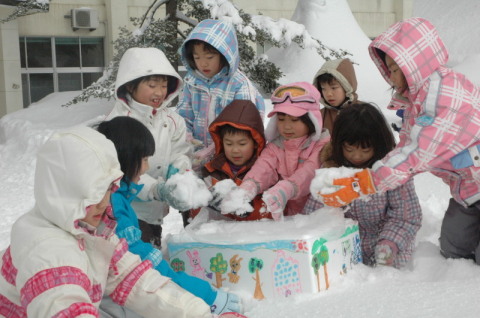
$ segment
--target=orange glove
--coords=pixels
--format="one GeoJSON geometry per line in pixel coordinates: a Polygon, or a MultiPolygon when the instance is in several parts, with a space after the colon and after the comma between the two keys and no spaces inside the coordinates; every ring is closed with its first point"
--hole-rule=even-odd
{"type": "Polygon", "coordinates": [[[320,194],[323,198],[324,204],[330,206],[337,207],[341,207],[346,205],[350,203],[354,200],[360,197],[360,195],[367,195],[376,193],[375,187],[370,173],[369,169],[364,169],[357,173],[352,177],[342,178],[338,179],[334,179],[333,184],[335,186],[344,186],[337,191],[333,193],[327,194],[320,194]]]}

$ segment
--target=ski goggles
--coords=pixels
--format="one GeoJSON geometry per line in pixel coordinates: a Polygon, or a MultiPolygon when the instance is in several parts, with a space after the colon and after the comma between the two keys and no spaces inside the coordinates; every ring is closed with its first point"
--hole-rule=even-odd
{"type": "Polygon", "coordinates": [[[277,89],[273,94],[271,98],[272,104],[276,104],[285,102],[288,98],[293,103],[297,102],[301,102],[316,103],[317,101],[313,95],[306,89],[302,87],[298,86],[285,86],[277,89]]]}

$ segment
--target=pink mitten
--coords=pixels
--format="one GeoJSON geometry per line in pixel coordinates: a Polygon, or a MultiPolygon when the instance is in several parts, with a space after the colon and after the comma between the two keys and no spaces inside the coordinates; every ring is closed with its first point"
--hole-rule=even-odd
{"type": "Polygon", "coordinates": [[[212,144],[197,151],[193,153],[192,168],[198,175],[201,175],[201,170],[204,165],[211,160],[214,154],[215,150],[215,146],[212,142],[212,144]]]}
{"type": "Polygon", "coordinates": [[[281,219],[283,215],[283,212],[288,201],[288,200],[294,196],[294,188],[292,184],[288,181],[282,180],[268,190],[263,193],[262,198],[267,207],[267,211],[271,213],[273,219],[277,221],[281,219]]]}

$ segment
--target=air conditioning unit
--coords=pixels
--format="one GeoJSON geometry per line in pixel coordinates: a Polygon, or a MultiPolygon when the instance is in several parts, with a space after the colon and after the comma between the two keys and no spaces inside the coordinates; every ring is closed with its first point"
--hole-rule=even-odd
{"type": "Polygon", "coordinates": [[[71,10],[71,16],[72,26],[73,30],[84,29],[88,29],[91,31],[95,30],[99,26],[98,13],[96,10],[89,8],[77,8],[71,10]]]}

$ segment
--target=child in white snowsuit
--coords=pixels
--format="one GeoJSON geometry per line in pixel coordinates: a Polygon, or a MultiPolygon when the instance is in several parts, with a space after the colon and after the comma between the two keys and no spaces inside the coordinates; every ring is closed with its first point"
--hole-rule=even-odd
{"type": "Polygon", "coordinates": [[[119,116],[130,116],[140,121],[147,127],[154,137],[156,152],[149,159],[150,169],[141,178],[139,183],[144,185],[137,198],[132,205],[138,216],[142,230],[142,239],[157,246],[161,246],[161,225],[163,218],[169,211],[169,205],[177,209],[185,209],[190,207],[177,206],[174,198],[168,196],[168,192],[164,185],[167,179],[174,174],[191,168],[191,157],[193,148],[187,140],[187,131],[184,119],[168,107],[172,101],[179,93],[182,87],[182,80],[178,73],[173,68],[163,52],[155,48],[130,48],[123,55],[119,65],[115,86],[116,104],[106,120],[119,116]]]}
{"type": "Polygon", "coordinates": [[[35,205],[33,209],[18,219],[12,227],[9,247],[1,253],[0,298],[0,317],[98,317],[98,307],[103,295],[107,294],[116,302],[136,312],[144,317],[212,317],[209,306],[202,300],[187,292],[152,268],[151,261],[141,261],[139,257],[129,252],[127,242],[116,237],[114,230],[116,225],[110,204],[110,194],[115,191],[122,176],[114,145],[101,134],[88,127],[77,127],[55,133],[38,151],[34,184],[35,205]]]}

